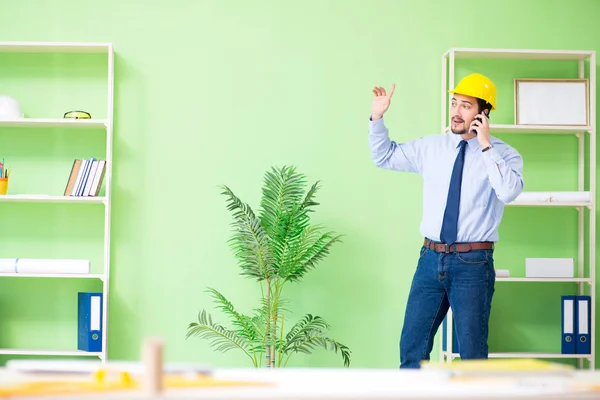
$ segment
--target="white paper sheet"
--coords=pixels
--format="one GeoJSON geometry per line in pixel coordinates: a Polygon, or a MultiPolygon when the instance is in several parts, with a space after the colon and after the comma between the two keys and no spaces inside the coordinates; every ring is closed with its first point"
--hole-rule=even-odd
{"type": "Polygon", "coordinates": [[[573,80],[575,81],[555,82],[536,81],[530,82],[518,82],[518,95],[517,99],[518,117],[517,124],[532,125],[587,125],[587,114],[588,82],[584,80],[573,80]]]}

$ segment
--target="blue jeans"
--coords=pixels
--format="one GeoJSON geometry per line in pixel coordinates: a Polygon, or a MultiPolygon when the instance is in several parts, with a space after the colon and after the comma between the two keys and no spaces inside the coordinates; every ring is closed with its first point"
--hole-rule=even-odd
{"type": "Polygon", "coordinates": [[[449,308],[452,308],[461,359],[486,359],[488,355],[488,325],[495,282],[495,274],[493,260],[493,250],[476,250],[458,253],[440,253],[422,246],[417,267],[414,275],[406,307],[406,311],[400,341],[400,368],[419,368],[421,360],[429,360],[435,335],[449,308]]]}

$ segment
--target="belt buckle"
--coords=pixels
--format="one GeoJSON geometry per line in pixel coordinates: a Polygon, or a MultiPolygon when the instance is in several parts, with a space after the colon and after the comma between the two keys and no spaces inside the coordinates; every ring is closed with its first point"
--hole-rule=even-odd
{"type": "Polygon", "coordinates": [[[449,245],[446,243],[444,243],[444,252],[447,254],[449,254],[450,245],[449,245]]]}

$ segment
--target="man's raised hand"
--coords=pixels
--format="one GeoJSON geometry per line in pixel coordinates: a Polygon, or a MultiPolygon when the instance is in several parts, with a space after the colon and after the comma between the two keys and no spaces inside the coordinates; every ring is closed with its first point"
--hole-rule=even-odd
{"type": "Polygon", "coordinates": [[[395,88],[395,82],[391,88],[389,94],[387,94],[385,89],[380,86],[375,86],[372,91],[374,95],[371,112],[371,119],[376,120],[382,118],[384,113],[388,110],[395,88]]]}

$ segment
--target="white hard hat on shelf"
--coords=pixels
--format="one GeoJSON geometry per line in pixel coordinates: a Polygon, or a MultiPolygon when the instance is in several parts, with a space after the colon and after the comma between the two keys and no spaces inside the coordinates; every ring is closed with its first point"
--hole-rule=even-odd
{"type": "Polygon", "coordinates": [[[9,96],[0,95],[0,119],[3,120],[20,119],[24,117],[19,104],[15,99],[9,96]]]}

